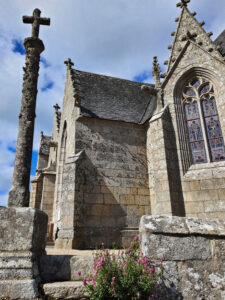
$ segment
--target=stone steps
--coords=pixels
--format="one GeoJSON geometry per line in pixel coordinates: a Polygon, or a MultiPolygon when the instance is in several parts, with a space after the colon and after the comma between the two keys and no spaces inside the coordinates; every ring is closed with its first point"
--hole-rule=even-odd
{"type": "Polygon", "coordinates": [[[63,299],[75,299],[84,300],[89,299],[87,294],[85,292],[84,287],[82,281],[64,281],[66,282],[61,282],[47,283],[43,285],[43,292],[45,297],[49,297],[56,300],[63,299]]]}

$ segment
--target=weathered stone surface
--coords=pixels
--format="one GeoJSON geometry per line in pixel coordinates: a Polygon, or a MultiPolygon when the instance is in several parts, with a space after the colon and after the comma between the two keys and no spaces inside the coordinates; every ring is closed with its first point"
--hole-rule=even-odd
{"type": "Polygon", "coordinates": [[[162,233],[157,235],[153,234],[150,236],[142,236],[141,242],[141,246],[143,250],[144,255],[152,258],[157,260],[163,257],[165,260],[172,261],[176,261],[196,260],[196,259],[200,260],[204,260],[209,259],[211,254],[210,251],[210,241],[202,237],[196,237],[194,236],[190,238],[190,236],[183,237],[177,236],[168,236],[162,233]]]}
{"type": "Polygon", "coordinates": [[[180,282],[180,288],[182,292],[184,299],[205,299],[209,300],[213,299],[217,300],[225,298],[225,261],[210,261],[204,262],[196,260],[196,261],[183,262],[179,262],[178,266],[180,282]]]}
{"type": "Polygon", "coordinates": [[[93,256],[82,256],[60,255],[44,255],[40,257],[39,263],[40,273],[42,282],[47,283],[58,281],[70,281],[68,280],[77,281],[86,278],[92,274],[93,268],[93,256]],[[81,277],[76,273],[81,270],[81,277]]]}
{"type": "Polygon", "coordinates": [[[0,299],[35,299],[39,296],[37,284],[35,280],[0,280],[0,299]]]}
{"type": "Polygon", "coordinates": [[[88,295],[85,293],[84,288],[82,284],[82,282],[71,281],[69,282],[64,282],[48,283],[43,285],[43,289],[45,296],[48,296],[53,298],[54,299],[77,299],[81,300],[88,299],[88,295]]]}
{"type": "Polygon", "coordinates": [[[40,210],[29,208],[12,208],[0,207],[0,297],[14,299],[34,299],[38,297],[38,286],[40,279],[37,261],[37,257],[44,253],[45,247],[45,240],[47,228],[47,222],[48,218],[46,214],[40,210]]]}
{"type": "Polygon", "coordinates": [[[167,234],[178,234],[187,235],[191,234],[196,235],[210,235],[225,236],[225,222],[221,220],[216,220],[193,218],[187,218],[172,216],[161,216],[142,216],[139,229],[141,233],[142,232],[162,233],[167,234]]]}
{"type": "Polygon", "coordinates": [[[21,106],[19,117],[19,125],[15,159],[12,186],[9,193],[8,206],[14,206],[25,207],[29,206],[29,189],[30,173],[32,153],[34,129],[34,125],[36,105],[37,87],[40,57],[40,53],[44,51],[44,43],[38,38],[40,25],[50,25],[50,19],[40,18],[41,12],[39,9],[34,9],[32,17],[23,16],[23,22],[32,24],[32,36],[25,39],[24,42],[24,46],[26,50],[26,66],[22,69],[24,70],[22,95],[21,106]]]}
{"type": "Polygon", "coordinates": [[[30,251],[34,253],[39,254],[45,249],[45,240],[47,224],[48,217],[45,213],[39,210],[30,208],[12,208],[0,207],[0,251],[30,251]]]}
{"type": "Polygon", "coordinates": [[[160,257],[164,258],[164,273],[159,283],[159,289],[155,299],[182,300],[199,300],[206,299],[215,300],[224,299],[225,295],[225,239],[224,232],[225,226],[222,221],[208,220],[203,220],[192,218],[182,218],[163,216],[143,216],[140,225],[140,231],[141,249],[144,254],[152,259],[158,260],[160,257]]]}

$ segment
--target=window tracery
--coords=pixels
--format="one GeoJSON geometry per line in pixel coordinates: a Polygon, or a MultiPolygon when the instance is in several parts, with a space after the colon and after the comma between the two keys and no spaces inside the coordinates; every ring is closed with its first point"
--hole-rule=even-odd
{"type": "Polygon", "coordinates": [[[218,114],[217,109],[213,86],[212,83],[202,78],[195,78],[188,82],[183,91],[183,102],[187,126],[190,147],[192,155],[193,164],[205,163],[210,161],[215,162],[225,160],[225,151],[223,138],[218,114]]]}

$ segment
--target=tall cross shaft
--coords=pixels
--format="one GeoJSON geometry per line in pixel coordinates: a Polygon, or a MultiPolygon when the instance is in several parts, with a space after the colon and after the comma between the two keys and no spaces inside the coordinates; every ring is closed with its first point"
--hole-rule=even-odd
{"type": "Polygon", "coordinates": [[[34,125],[36,107],[37,87],[39,67],[40,57],[41,52],[44,51],[44,44],[38,37],[40,24],[50,25],[50,19],[40,18],[40,9],[35,9],[33,13],[33,17],[23,17],[24,23],[32,23],[32,37],[29,37],[24,40],[24,44],[26,51],[26,60],[24,69],[23,84],[21,106],[19,117],[19,125],[15,159],[12,186],[9,193],[8,206],[14,206],[25,207],[29,206],[29,189],[30,175],[32,152],[33,145],[34,125]]]}
{"type": "Polygon", "coordinates": [[[50,25],[50,18],[46,18],[40,17],[41,13],[41,11],[40,10],[36,8],[33,12],[33,16],[23,16],[23,22],[28,24],[32,24],[32,37],[37,38],[39,37],[39,31],[40,25],[50,25]]]}

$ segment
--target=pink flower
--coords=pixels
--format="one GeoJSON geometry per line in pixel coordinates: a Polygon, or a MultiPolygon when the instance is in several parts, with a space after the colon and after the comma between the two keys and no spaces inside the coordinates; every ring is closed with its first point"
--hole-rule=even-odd
{"type": "Polygon", "coordinates": [[[98,270],[95,270],[94,273],[94,275],[97,275],[98,274],[98,270]]]}
{"type": "Polygon", "coordinates": [[[142,272],[143,275],[145,273],[145,269],[143,269],[142,272]]]}
{"type": "Polygon", "coordinates": [[[95,286],[96,282],[93,278],[92,281],[92,285],[95,286]]]}
{"type": "Polygon", "coordinates": [[[128,255],[130,253],[130,249],[127,249],[126,252],[128,255]]]}
{"type": "Polygon", "coordinates": [[[140,238],[138,237],[140,236],[136,235],[133,240],[136,241],[140,238]]]}
{"type": "Polygon", "coordinates": [[[102,262],[97,262],[96,265],[99,269],[102,265],[102,262]]]}
{"type": "Polygon", "coordinates": [[[101,263],[103,263],[104,259],[103,255],[100,260],[101,263]]]}
{"type": "Polygon", "coordinates": [[[140,293],[138,291],[136,295],[138,296],[136,297],[140,297],[140,293]]]}
{"type": "Polygon", "coordinates": [[[77,271],[77,275],[80,276],[81,276],[81,271],[77,271]]]}
{"type": "Polygon", "coordinates": [[[116,277],[112,277],[112,281],[115,281],[116,277]]]}
{"type": "Polygon", "coordinates": [[[85,278],[83,281],[83,286],[86,286],[87,282],[87,280],[85,278]]]}

